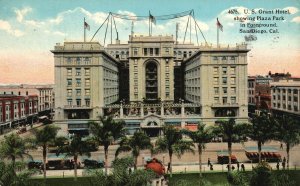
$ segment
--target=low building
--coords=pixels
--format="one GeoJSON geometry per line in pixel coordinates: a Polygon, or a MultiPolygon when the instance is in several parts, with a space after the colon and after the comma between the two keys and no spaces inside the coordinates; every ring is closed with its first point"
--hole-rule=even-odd
{"type": "Polygon", "coordinates": [[[38,111],[40,116],[47,115],[51,115],[49,114],[53,111],[54,105],[54,93],[53,89],[54,85],[48,84],[50,85],[37,85],[21,84],[19,85],[10,85],[0,86],[0,94],[6,95],[7,94],[11,95],[24,96],[37,95],[38,97],[38,111]]]}
{"type": "Polygon", "coordinates": [[[0,95],[0,119],[1,133],[3,133],[3,129],[8,128],[10,128],[14,127],[28,123],[32,123],[34,122],[34,118],[38,113],[38,96],[36,95],[23,96],[11,95],[6,94],[4,95],[0,95]]]}
{"type": "Polygon", "coordinates": [[[271,89],[272,107],[272,111],[279,114],[284,113],[300,118],[300,81],[286,80],[279,80],[281,81],[271,83],[271,89]]]}

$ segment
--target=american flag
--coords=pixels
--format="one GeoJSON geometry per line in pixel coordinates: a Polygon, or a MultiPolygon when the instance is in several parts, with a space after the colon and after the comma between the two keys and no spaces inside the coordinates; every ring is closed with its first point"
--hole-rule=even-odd
{"type": "Polygon", "coordinates": [[[216,23],[218,28],[223,32],[223,26],[219,21],[217,17],[217,23],[216,23]]]}

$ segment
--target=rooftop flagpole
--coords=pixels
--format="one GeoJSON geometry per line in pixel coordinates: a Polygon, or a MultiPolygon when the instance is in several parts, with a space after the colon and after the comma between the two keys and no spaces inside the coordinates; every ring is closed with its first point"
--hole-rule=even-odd
{"type": "Polygon", "coordinates": [[[84,18],[84,42],[86,42],[86,29],[85,20],[85,16],[84,18]]]}

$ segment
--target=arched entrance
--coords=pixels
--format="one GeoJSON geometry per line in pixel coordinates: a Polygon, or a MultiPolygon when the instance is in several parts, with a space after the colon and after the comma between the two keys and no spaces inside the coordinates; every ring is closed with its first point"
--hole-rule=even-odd
{"type": "Polygon", "coordinates": [[[145,71],[145,77],[146,83],[145,81],[146,91],[146,100],[152,102],[152,101],[156,101],[158,98],[158,83],[157,66],[155,62],[150,62],[148,63],[147,63],[145,71]]]}

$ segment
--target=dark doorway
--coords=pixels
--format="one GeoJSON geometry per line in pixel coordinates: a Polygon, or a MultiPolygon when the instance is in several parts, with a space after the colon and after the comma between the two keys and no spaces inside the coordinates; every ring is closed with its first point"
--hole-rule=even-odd
{"type": "Polygon", "coordinates": [[[158,137],[159,135],[160,129],[158,128],[144,128],[143,130],[145,131],[146,135],[148,135],[150,137],[158,137]]]}

